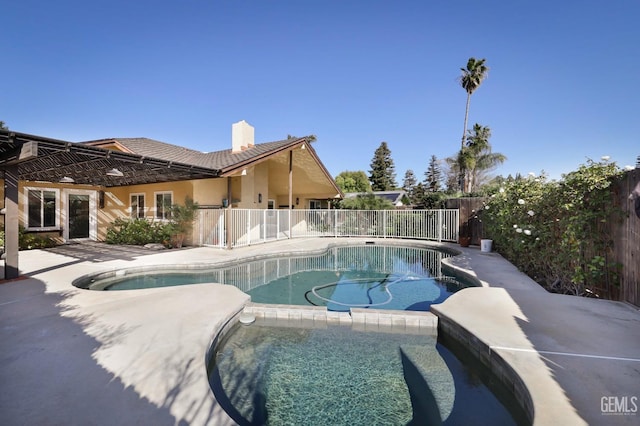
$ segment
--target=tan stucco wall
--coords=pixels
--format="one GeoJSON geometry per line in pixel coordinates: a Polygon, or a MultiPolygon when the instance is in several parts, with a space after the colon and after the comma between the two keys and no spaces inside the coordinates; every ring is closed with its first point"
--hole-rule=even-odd
{"type": "Polygon", "coordinates": [[[193,189],[193,199],[203,206],[218,206],[222,205],[222,199],[227,197],[227,179],[204,179],[192,181],[193,189]]]}
{"type": "Polygon", "coordinates": [[[268,207],[269,191],[269,166],[265,163],[261,163],[254,168],[254,193],[252,198],[253,206],[248,208],[263,209],[268,207]],[[259,199],[259,194],[261,194],[261,202],[259,199]]]}
{"type": "MultiPolygon", "coordinates": [[[[20,226],[27,228],[27,217],[26,212],[27,198],[25,192],[26,188],[38,188],[56,190],[58,194],[58,201],[56,215],[57,229],[38,233],[43,236],[49,236],[63,243],[63,236],[64,230],[67,225],[67,191],[82,192],[92,197],[92,203],[95,205],[94,216],[97,220],[99,231],[99,210],[97,206],[99,199],[99,194],[97,188],[87,185],[72,185],[56,183],[25,181],[18,182],[18,205],[19,211],[18,222],[20,226]]],[[[0,197],[2,200],[1,204],[4,206],[4,181],[2,180],[0,184],[0,197]]],[[[97,234],[92,234],[95,238],[97,234]]]]}

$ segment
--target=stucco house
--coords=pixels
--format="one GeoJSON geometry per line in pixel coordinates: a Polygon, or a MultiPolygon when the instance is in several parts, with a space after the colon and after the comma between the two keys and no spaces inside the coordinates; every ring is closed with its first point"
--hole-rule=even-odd
{"type": "Polygon", "coordinates": [[[104,240],[109,223],[119,217],[146,218],[150,220],[167,220],[167,206],[176,203],[182,204],[188,196],[204,208],[281,209],[328,208],[333,200],[344,196],[313,148],[311,137],[295,137],[273,142],[255,143],[253,127],[243,120],[232,125],[231,148],[209,152],[202,152],[146,138],[113,138],[74,143],[0,129],[0,168],[3,172],[5,228],[8,236],[21,225],[29,232],[51,233],[64,241],[80,239],[104,240]]]}

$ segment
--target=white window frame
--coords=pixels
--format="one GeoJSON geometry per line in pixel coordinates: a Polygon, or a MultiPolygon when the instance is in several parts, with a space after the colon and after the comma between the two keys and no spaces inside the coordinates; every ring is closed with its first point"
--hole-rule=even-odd
{"type": "MultiPolygon", "coordinates": [[[[42,187],[24,187],[24,203],[23,220],[26,231],[56,231],[60,230],[60,204],[61,202],[60,189],[56,188],[42,187]],[[55,226],[45,226],[33,227],[29,226],[29,191],[50,192],[55,192],[55,226]]],[[[41,222],[43,218],[43,211],[42,200],[41,203],[41,222]]]]}
{"type": "Polygon", "coordinates": [[[158,214],[158,208],[157,199],[158,195],[170,195],[171,199],[171,201],[170,206],[174,203],[173,191],[156,191],[158,192],[154,192],[154,219],[157,220],[166,221],[170,219],[169,213],[171,213],[169,211],[165,212],[162,213],[164,213],[162,217],[161,218],[158,214]]]}
{"type": "Polygon", "coordinates": [[[142,219],[146,217],[147,208],[146,197],[146,193],[129,193],[129,203],[130,217],[134,219],[142,219]],[[134,214],[132,200],[133,196],[137,198],[137,202],[135,216],[134,214]],[[143,201],[142,216],[139,215],[140,211],[139,206],[140,196],[143,201]]]}

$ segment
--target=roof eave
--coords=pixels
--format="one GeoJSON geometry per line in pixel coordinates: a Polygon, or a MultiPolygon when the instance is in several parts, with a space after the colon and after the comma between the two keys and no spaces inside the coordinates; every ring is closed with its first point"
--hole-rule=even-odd
{"type": "Polygon", "coordinates": [[[224,167],[219,170],[219,177],[228,177],[236,174],[243,169],[249,166],[258,164],[277,154],[291,150],[304,143],[308,143],[307,138],[299,138],[297,139],[293,139],[291,143],[286,144],[257,156],[233,164],[229,166],[224,167]]]}

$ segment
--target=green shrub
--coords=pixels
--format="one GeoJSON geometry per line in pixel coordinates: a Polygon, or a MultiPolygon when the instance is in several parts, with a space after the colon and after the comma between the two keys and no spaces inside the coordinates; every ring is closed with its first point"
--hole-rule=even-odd
{"type": "Polygon", "coordinates": [[[485,237],[493,239],[496,250],[550,291],[569,294],[611,297],[613,288],[619,285],[619,265],[614,260],[612,254],[611,222],[621,221],[623,212],[616,204],[610,186],[620,176],[621,170],[613,163],[607,161],[595,162],[590,159],[586,165],[581,165],[578,170],[563,176],[563,180],[547,182],[544,177],[531,177],[507,181],[500,190],[491,196],[483,209],[482,216],[485,237]]]}
{"type": "MultiPolygon", "coordinates": [[[[19,226],[18,242],[19,246],[19,250],[25,250],[45,248],[51,248],[59,244],[53,239],[49,237],[34,233],[27,233],[23,227],[19,226]]],[[[5,232],[0,230],[0,247],[5,248],[5,232]]]]}
{"type": "Polygon", "coordinates": [[[117,218],[107,229],[105,242],[109,244],[142,245],[153,243],[163,244],[167,247],[171,247],[171,238],[175,231],[175,227],[172,223],[158,222],[151,222],[144,219],[127,219],[117,218]]]}

